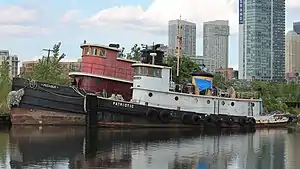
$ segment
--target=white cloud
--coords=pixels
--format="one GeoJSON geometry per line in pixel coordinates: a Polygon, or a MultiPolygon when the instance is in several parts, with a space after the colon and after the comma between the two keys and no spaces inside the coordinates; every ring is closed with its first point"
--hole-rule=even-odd
{"type": "Polygon", "coordinates": [[[71,10],[67,11],[63,16],[62,15],[61,22],[68,22],[74,19],[79,13],[79,11],[77,10],[71,10]]]}
{"type": "Polygon", "coordinates": [[[49,29],[41,28],[37,26],[29,25],[38,20],[38,16],[37,11],[31,9],[27,9],[19,6],[0,6],[0,35],[5,36],[9,36],[16,35],[21,36],[19,35],[26,36],[39,35],[49,33],[49,29]]]}
{"type": "Polygon", "coordinates": [[[182,18],[197,23],[198,32],[202,30],[202,23],[205,21],[222,19],[221,20],[230,20],[231,32],[233,33],[237,32],[237,26],[238,18],[236,9],[237,5],[235,0],[187,0],[165,0],[153,0],[153,3],[144,11],[141,6],[122,6],[110,8],[101,11],[85,20],[81,23],[83,27],[107,26],[125,28],[131,28],[144,30],[152,32],[166,32],[167,28],[168,20],[174,19],[178,19],[181,14],[182,18]]]}
{"type": "Polygon", "coordinates": [[[37,20],[37,12],[34,10],[26,9],[22,7],[18,6],[4,6],[0,7],[0,24],[14,24],[28,22],[33,22],[37,20]]]}
{"type": "MultiPolygon", "coordinates": [[[[144,9],[140,6],[117,6],[103,10],[91,16],[85,20],[81,22],[81,26],[86,28],[91,27],[91,28],[95,27],[108,26],[112,28],[126,29],[127,28],[137,29],[150,32],[161,32],[166,33],[168,20],[174,19],[178,19],[181,14],[182,18],[197,23],[197,28],[198,32],[202,31],[202,24],[204,21],[215,20],[229,20],[231,32],[231,34],[237,33],[238,29],[238,0],[153,0],[152,4],[146,9],[144,9]]],[[[287,8],[295,8],[300,7],[300,0],[286,0],[286,4],[287,8]]]]}

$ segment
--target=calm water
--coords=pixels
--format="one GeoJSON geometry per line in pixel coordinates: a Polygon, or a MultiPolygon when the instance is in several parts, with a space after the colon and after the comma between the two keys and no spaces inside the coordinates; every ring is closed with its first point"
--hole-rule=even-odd
{"type": "Polygon", "coordinates": [[[4,131],[0,132],[0,168],[35,169],[39,169],[43,168],[52,169],[94,169],[98,168],[109,169],[216,169],[300,169],[300,133],[289,133],[285,130],[263,130],[248,134],[227,133],[225,134],[204,134],[200,132],[192,132],[188,130],[180,130],[178,131],[170,130],[98,130],[97,138],[85,139],[85,128],[60,128],[56,127],[48,128],[23,128],[13,128],[9,131],[4,131]]]}

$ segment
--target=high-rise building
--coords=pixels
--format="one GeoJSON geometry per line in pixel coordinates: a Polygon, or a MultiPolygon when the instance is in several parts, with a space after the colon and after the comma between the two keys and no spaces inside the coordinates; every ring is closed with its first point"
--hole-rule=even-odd
{"type": "Polygon", "coordinates": [[[214,73],[217,69],[224,69],[228,68],[228,59],[229,29],[229,21],[225,20],[218,20],[214,21],[204,22],[203,31],[203,54],[205,58],[211,58],[211,63],[210,63],[208,68],[210,72],[214,73]]]}
{"type": "Polygon", "coordinates": [[[10,71],[9,74],[11,78],[19,76],[18,75],[18,65],[19,61],[17,55],[10,55],[8,50],[0,50],[0,65],[3,64],[4,61],[7,61],[9,64],[10,71]]]}
{"type": "Polygon", "coordinates": [[[176,54],[176,49],[178,46],[177,41],[178,29],[178,25],[181,25],[182,27],[182,33],[181,31],[182,39],[182,55],[185,56],[196,56],[196,24],[194,23],[183,20],[170,20],[168,23],[168,47],[169,45],[168,51],[169,55],[171,55],[175,56],[176,54]]]}
{"type": "Polygon", "coordinates": [[[256,1],[244,0],[239,0],[239,79],[255,79],[269,81],[280,81],[284,80],[285,63],[285,0],[260,0],[256,1]]]}
{"type": "Polygon", "coordinates": [[[299,74],[300,70],[300,35],[293,31],[289,31],[286,36],[285,47],[285,73],[298,72],[299,74]]]}
{"type": "Polygon", "coordinates": [[[300,34],[300,22],[294,22],[293,25],[293,31],[297,33],[299,36],[300,34]]]}

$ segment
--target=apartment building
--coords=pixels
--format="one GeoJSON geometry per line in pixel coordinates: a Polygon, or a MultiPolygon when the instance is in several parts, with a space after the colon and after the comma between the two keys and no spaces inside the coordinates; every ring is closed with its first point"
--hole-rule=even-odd
{"type": "Polygon", "coordinates": [[[18,70],[19,64],[19,60],[17,55],[10,55],[10,54],[9,50],[0,50],[0,65],[2,65],[4,61],[7,61],[9,65],[9,74],[11,78],[19,76],[18,75],[18,70]]]}
{"type": "Polygon", "coordinates": [[[168,23],[168,54],[175,57],[178,45],[177,41],[178,31],[179,26],[181,26],[182,44],[182,55],[185,56],[196,56],[196,23],[194,23],[184,20],[170,20],[168,23]]]}
{"type": "Polygon", "coordinates": [[[212,21],[204,22],[203,29],[203,54],[205,58],[210,58],[210,63],[208,64],[210,72],[215,73],[217,69],[224,69],[228,68],[228,64],[229,32],[229,21],[225,20],[214,20],[216,21],[212,21]]]}
{"type": "Polygon", "coordinates": [[[285,0],[261,0],[257,1],[241,0],[239,2],[239,79],[256,79],[266,81],[272,81],[276,82],[285,80],[285,15],[285,0]]]}

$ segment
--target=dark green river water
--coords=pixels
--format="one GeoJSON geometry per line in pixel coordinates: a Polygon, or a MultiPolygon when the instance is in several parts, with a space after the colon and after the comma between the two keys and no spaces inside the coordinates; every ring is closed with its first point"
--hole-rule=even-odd
{"type": "Polygon", "coordinates": [[[96,138],[89,138],[85,136],[85,128],[59,127],[13,127],[10,131],[4,130],[0,132],[0,168],[33,169],[106,169],[300,169],[300,133],[290,133],[286,130],[259,130],[254,133],[231,133],[227,132],[222,134],[208,133],[203,133],[199,131],[181,130],[165,130],[161,129],[151,130],[146,129],[132,130],[120,130],[98,129],[96,138]]]}

